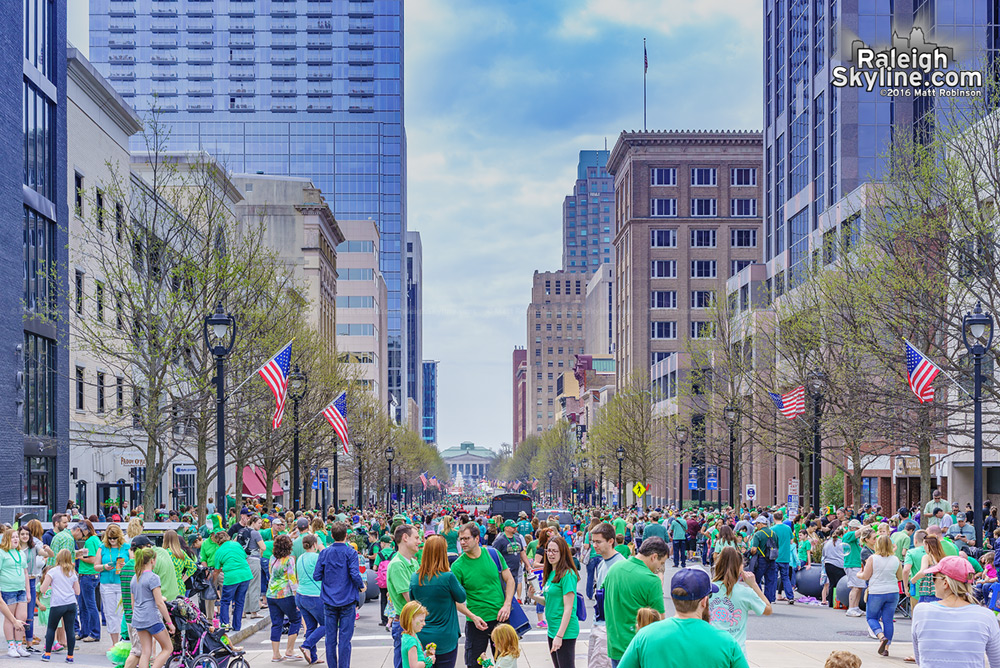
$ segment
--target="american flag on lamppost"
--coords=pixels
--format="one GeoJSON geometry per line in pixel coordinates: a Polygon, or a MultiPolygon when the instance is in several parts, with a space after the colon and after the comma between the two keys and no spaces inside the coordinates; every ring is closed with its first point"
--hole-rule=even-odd
{"type": "Polygon", "coordinates": [[[934,390],[931,383],[942,370],[917,350],[908,341],[904,339],[909,386],[921,403],[933,401],[934,397],[934,390]]]}
{"type": "Polygon", "coordinates": [[[337,434],[343,446],[345,455],[348,454],[348,448],[349,442],[346,417],[346,392],[341,392],[322,412],[337,434]]]}
{"type": "Polygon", "coordinates": [[[780,395],[773,393],[768,393],[777,408],[782,415],[789,419],[793,419],[805,412],[805,385],[798,387],[787,393],[780,395]]]}

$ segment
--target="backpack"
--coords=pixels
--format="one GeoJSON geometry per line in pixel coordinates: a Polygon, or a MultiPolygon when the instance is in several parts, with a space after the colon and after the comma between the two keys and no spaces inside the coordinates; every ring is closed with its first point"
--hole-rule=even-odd
{"type": "Polygon", "coordinates": [[[778,540],[776,535],[772,530],[766,529],[762,531],[769,531],[769,534],[765,533],[767,539],[764,548],[757,547],[761,557],[771,561],[776,561],[778,556],[778,540]]]}
{"type": "Polygon", "coordinates": [[[380,563],[377,569],[376,580],[377,586],[381,589],[387,588],[387,574],[390,560],[384,558],[380,563]]]}
{"type": "Polygon", "coordinates": [[[235,532],[233,538],[244,550],[247,555],[251,555],[251,533],[250,529],[246,527],[242,527],[235,532]]]}

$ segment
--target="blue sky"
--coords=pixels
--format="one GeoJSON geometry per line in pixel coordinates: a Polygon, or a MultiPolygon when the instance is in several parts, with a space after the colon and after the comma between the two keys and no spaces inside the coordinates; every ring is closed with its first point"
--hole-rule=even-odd
{"type": "MultiPolygon", "coordinates": [[[[573,187],[579,150],[612,147],[620,131],[642,129],[642,39],[646,36],[649,59],[647,82],[648,129],[760,129],[762,125],[762,13],[757,0],[405,0],[405,121],[408,140],[408,227],[421,232],[424,252],[424,358],[439,360],[439,444],[443,449],[466,439],[493,448],[512,437],[511,350],[526,341],[525,315],[534,270],[555,270],[561,267],[561,204],[573,187]]],[[[69,0],[69,40],[86,50],[87,0],[69,0]]]]}

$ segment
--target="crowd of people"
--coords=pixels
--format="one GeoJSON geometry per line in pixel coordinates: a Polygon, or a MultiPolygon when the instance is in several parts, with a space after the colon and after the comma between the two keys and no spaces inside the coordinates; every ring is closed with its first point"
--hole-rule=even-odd
{"type": "Polygon", "coordinates": [[[544,630],[553,666],[575,668],[582,621],[593,615],[586,653],[592,668],[663,665],[746,666],[747,617],[771,615],[777,603],[837,607],[848,617],[864,617],[880,656],[890,655],[897,610],[912,614],[913,651],[904,659],[924,666],[981,665],[983,655],[1000,668],[996,542],[1000,537],[996,508],[984,507],[984,535],[976,535],[971,506],[963,510],[936,494],[924,507],[901,508],[891,516],[876,505],[859,509],[826,507],[815,513],[786,508],[654,509],[576,508],[547,516],[494,517],[457,505],[415,506],[391,515],[376,508],[294,512],[250,506],[206,513],[199,523],[193,508],[176,515],[191,520],[155,536],[145,531],[142,509],[106,514],[110,522],[98,536],[93,519],[58,513],[47,530],[37,518],[15,524],[0,535],[0,609],[10,658],[61,653],[72,663],[76,642],[128,639],[132,644],[126,668],[164,666],[174,651],[168,602],[187,597],[222,628],[239,632],[245,620],[269,616],[272,662],[324,663],[316,647],[326,639],[326,664],[349,667],[355,623],[366,598],[378,600],[377,613],[393,644],[393,668],[517,666],[521,634],[533,626],[544,630]],[[676,568],[664,588],[664,571],[670,563],[676,568]],[[673,615],[666,618],[665,597],[672,599],[673,615]],[[368,595],[369,582],[380,590],[377,597],[368,595]],[[962,628],[962,637],[944,630],[962,628]]]}

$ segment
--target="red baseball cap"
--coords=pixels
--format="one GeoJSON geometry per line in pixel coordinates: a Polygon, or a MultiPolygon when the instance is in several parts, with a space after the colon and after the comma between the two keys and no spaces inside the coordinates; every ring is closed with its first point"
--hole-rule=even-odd
{"type": "Polygon", "coordinates": [[[940,573],[944,575],[960,582],[967,582],[974,573],[974,568],[965,557],[958,556],[946,556],[935,565],[927,569],[926,573],[931,574],[940,573]]]}

